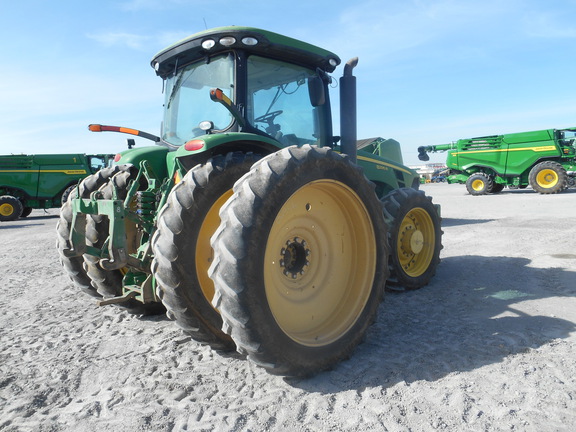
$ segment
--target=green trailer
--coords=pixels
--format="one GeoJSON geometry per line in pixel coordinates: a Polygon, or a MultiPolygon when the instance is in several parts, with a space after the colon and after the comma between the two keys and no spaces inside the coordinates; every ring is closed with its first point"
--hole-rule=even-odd
{"type": "Polygon", "coordinates": [[[386,285],[392,289],[417,289],[427,284],[436,271],[442,246],[439,208],[420,190],[418,174],[403,164],[399,144],[391,139],[356,140],[356,89],[353,71],[358,59],[349,60],[340,79],[340,136],[333,132],[329,90],[334,80],[329,74],[341,63],[337,55],[322,48],[268,31],[247,27],[223,27],[195,34],[158,53],[152,60],[152,66],[165,83],[164,117],[160,137],[124,127],[93,124],[88,128],[95,132],[122,132],[150,139],[157,145],[122,151],[114,165],[85,179],[78,187],[76,197],[63,204],[58,229],[58,248],[63,266],[77,287],[99,298],[99,305],[114,304],[133,313],[165,313],[193,338],[216,349],[235,349],[272,373],[284,375],[307,375],[328,368],[351,353],[375,318],[386,285]]]}
{"type": "Polygon", "coordinates": [[[114,155],[100,154],[96,155],[76,154],[38,154],[36,155],[0,155],[0,221],[9,221],[28,216],[33,209],[44,209],[60,207],[76,184],[81,180],[112,164],[114,155]]]}
{"type": "Polygon", "coordinates": [[[425,161],[429,160],[428,152],[448,152],[446,164],[451,173],[447,178],[448,183],[464,183],[470,195],[481,195],[501,192],[504,187],[523,188],[529,187],[542,194],[551,194],[560,192],[570,186],[574,186],[576,177],[576,128],[550,129],[536,131],[462,139],[452,143],[419,147],[419,159],[425,161]]]}

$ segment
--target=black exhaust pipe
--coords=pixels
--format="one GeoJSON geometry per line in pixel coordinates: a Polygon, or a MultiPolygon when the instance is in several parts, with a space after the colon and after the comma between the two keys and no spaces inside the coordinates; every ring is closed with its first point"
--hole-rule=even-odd
{"type": "Polygon", "coordinates": [[[343,75],[340,79],[340,111],[341,149],[342,153],[347,154],[352,162],[356,164],[357,158],[357,122],[356,89],[356,78],[353,74],[353,68],[358,64],[358,57],[354,57],[345,64],[343,75]]]}

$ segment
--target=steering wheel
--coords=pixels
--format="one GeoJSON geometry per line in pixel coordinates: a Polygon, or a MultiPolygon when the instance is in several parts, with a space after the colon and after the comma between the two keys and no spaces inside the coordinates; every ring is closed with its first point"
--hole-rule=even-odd
{"type": "Polygon", "coordinates": [[[259,122],[271,124],[273,122],[274,118],[283,113],[283,111],[282,110],[278,110],[263,115],[258,117],[254,119],[254,122],[259,122]]]}

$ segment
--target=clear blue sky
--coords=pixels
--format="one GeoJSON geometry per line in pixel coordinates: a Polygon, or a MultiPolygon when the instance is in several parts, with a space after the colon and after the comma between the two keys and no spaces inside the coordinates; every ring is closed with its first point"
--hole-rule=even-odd
{"type": "MultiPolygon", "coordinates": [[[[352,1],[189,0],[0,0],[0,153],[114,153],[124,149],[127,135],[87,132],[89,122],[130,127],[159,134],[162,109],[162,83],[148,63],[154,54],[181,38],[207,28],[227,25],[245,25],[263,28],[310,42],[337,53],[344,61],[357,55],[360,59],[357,69],[359,96],[358,129],[360,138],[378,136],[400,140],[406,164],[417,164],[417,146],[443,143],[462,138],[519,131],[576,126],[575,80],[576,70],[576,0],[360,0],[352,1]]],[[[446,155],[438,154],[430,162],[443,162],[446,155]]],[[[338,78],[343,70],[340,66],[333,75],[338,78]]],[[[145,140],[137,139],[137,145],[149,145],[145,140]]]]}

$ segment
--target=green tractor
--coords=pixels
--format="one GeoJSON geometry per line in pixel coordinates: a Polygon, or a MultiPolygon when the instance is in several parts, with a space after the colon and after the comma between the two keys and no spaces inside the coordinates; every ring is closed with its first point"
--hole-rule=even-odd
{"type": "Polygon", "coordinates": [[[224,27],[198,33],[158,53],[150,64],[165,82],[164,120],[160,138],[134,129],[90,124],[90,131],[118,131],[150,139],[158,145],[127,150],[116,156],[114,165],[84,180],[63,206],[58,227],[58,248],[63,266],[79,288],[99,298],[99,305],[114,304],[134,313],[165,313],[194,339],[220,350],[236,350],[275,375],[304,376],[329,368],[351,353],[375,318],[386,285],[392,289],[417,289],[427,284],[436,271],[442,246],[439,207],[419,189],[419,175],[403,165],[399,144],[393,140],[375,139],[356,141],[356,92],[353,72],[357,59],[348,62],[340,79],[341,137],[333,135],[329,86],[340,58],[327,50],[278,34],[249,27],[224,27]]]}
{"type": "Polygon", "coordinates": [[[541,194],[554,194],[576,184],[576,127],[565,129],[551,129],[527,132],[488,136],[459,140],[453,143],[418,147],[419,159],[425,161],[429,160],[428,152],[448,152],[446,163],[450,173],[447,179],[448,183],[464,183],[469,193],[475,196],[501,192],[505,187],[522,189],[528,186],[541,194]]]}

